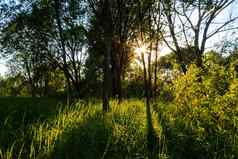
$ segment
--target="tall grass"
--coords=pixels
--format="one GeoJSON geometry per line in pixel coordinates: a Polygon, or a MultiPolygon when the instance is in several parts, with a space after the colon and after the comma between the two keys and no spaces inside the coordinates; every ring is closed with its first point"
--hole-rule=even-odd
{"type": "MultiPolygon", "coordinates": [[[[24,125],[24,120],[19,127],[24,129],[14,132],[13,131],[16,140],[14,141],[6,147],[1,147],[0,157],[6,159],[14,158],[45,159],[59,158],[82,159],[104,159],[145,158],[147,157],[146,140],[146,120],[144,103],[138,100],[125,101],[120,104],[115,100],[111,102],[111,113],[103,114],[101,110],[101,103],[95,102],[78,102],[70,106],[62,106],[58,109],[57,113],[44,121],[39,121],[32,124],[24,125]],[[22,130],[22,134],[18,132],[22,130]]],[[[154,122],[157,122],[154,117],[154,122]]],[[[7,135],[10,135],[10,131],[7,135]]]]}
{"type": "MultiPolygon", "coordinates": [[[[101,102],[90,100],[86,102],[82,101],[78,101],[70,106],[60,105],[46,113],[51,114],[44,117],[30,117],[31,115],[40,114],[41,109],[38,108],[39,113],[34,113],[34,110],[26,110],[22,117],[9,115],[1,122],[0,135],[1,136],[0,155],[0,159],[141,159],[148,158],[147,141],[146,109],[143,101],[134,99],[132,100],[126,100],[120,104],[115,100],[111,100],[111,112],[104,114],[101,110],[101,102]],[[17,121],[18,126],[13,123],[14,119],[21,119],[21,121],[17,121]],[[33,121],[26,120],[30,118],[35,119],[33,121]]],[[[156,134],[155,142],[157,151],[156,158],[161,159],[169,158],[174,159],[208,158],[209,159],[234,159],[238,157],[238,136],[236,124],[238,115],[233,112],[233,116],[219,120],[214,120],[213,114],[221,111],[215,112],[215,106],[213,111],[208,107],[192,107],[185,109],[180,109],[177,105],[170,103],[154,103],[152,114],[152,124],[156,134]]],[[[43,111],[47,109],[42,106],[43,111]]],[[[28,108],[35,109],[33,106],[28,108]]]]}

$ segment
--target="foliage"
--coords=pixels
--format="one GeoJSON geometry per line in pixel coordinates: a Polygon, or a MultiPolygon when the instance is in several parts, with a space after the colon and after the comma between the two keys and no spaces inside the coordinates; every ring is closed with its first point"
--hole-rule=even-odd
{"type": "Polygon", "coordinates": [[[213,60],[207,60],[205,71],[192,64],[185,75],[182,75],[175,80],[173,90],[175,99],[167,105],[158,106],[159,120],[164,128],[170,152],[172,158],[236,158],[237,154],[237,139],[238,128],[236,123],[237,121],[238,110],[237,91],[237,78],[234,76],[229,76],[230,73],[221,65],[213,60]]]}
{"type": "Polygon", "coordinates": [[[167,1],[151,0],[63,0],[37,0],[33,1],[25,0],[6,0],[0,3],[0,55],[10,58],[7,62],[10,70],[6,76],[0,79],[0,97],[0,115],[0,158],[7,159],[42,159],[78,158],[87,159],[129,159],[133,158],[160,159],[170,158],[175,159],[225,158],[230,159],[238,158],[238,54],[236,45],[232,43],[223,46],[222,52],[209,51],[205,53],[207,41],[218,33],[235,29],[231,24],[238,18],[232,15],[220,24],[216,22],[227,8],[234,4],[235,0],[171,0],[167,1]],[[162,51],[165,43],[172,52],[160,58],[160,48],[162,51]],[[110,100],[110,95],[118,99],[110,100]],[[35,98],[28,98],[31,94],[35,98]],[[65,104],[66,95],[68,105],[65,104]],[[96,98],[103,97],[101,101],[96,98]]]}

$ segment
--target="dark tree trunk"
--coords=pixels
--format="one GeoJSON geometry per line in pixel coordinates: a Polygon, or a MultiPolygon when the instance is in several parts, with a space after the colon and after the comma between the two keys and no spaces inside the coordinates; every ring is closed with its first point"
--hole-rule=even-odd
{"type": "Polygon", "coordinates": [[[119,70],[115,68],[113,68],[112,71],[112,95],[113,97],[118,99],[119,101],[120,102],[122,98],[122,86],[121,82],[122,82],[120,70],[119,70]]]}
{"type": "Polygon", "coordinates": [[[156,139],[155,134],[152,122],[152,117],[150,105],[151,95],[151,91],[150,86],[149,86],[151,82],[149,81],[150,77],[149,76],[147,80],[147,73],[145,61],[143,52],[142,55],[143,70],[144,82],[145,97],[146,103],[146,109],[147,127],[147,139],[148,157],[150,159],[154,159],[156,154],[155,155],[156,139]]]}
{"type": "Polygon", "coordinates": [[[112,73],[112,94],[114,98],[117,98],[121,103],[122,97],[122,74],[123,60],[121,56],[123,56],[122,53],[121,47],[115,44],[113,45],[114,47],[111,56],[112,73]]]}
{"type": "Polygon", "coordinates": [[[205,69],[203,64],[202,57],[200,54],[196,56],[198,57],[197,58],[195,62],[197,66],[198,67],[204,70],[205,69]]]}
{"type": "Polygon", "coordinates": [[[151,99],[152,95],[152,76],[151,61],[152,47],[152,43],[151,43],[149,56],[148,57],[148,89],[147,87],[148,91],[148,98],[151,99]]]}
{"type": "Polygon", "coordinates": [[[153,89],[154,87],[153,92],[153,97],[156,98],[157,94],[157,77],[158,63],[158,50],[159,40],[157,39],[155,46],[156,44],[155,48],[156,46],[155,54],[155,58],[154,73],[154,86],[153,89]]]}
{"type": "Polygon", "coordinates": [[[118,84],[117,79],[118,79],[117,76],[117,68],[116,64],[117,60],[115,56],[115,48],[113,48],[113,50],[111,52],[111,61],[112,69],[111,67],[112,79],[112,95],[115,99],[117,96],[117,82],[118,84]]]}
{"type": "Polygon", "coordinates": [[[110,67],[110,60],[111,48],[110,44],[111,45],[110,39],[107,39],[109,40],[105,43],[106,45],[106,50],[104,58],[104,72],[103,89],[103,110],[104,112],[108,112],[109,110],[109,102],[110,86],[111,81],[110,74],[110,70],[109,65],[110,67]]]}
{"type": "Polygon", "coordinates": [[[109,104],[110,91],[111,81],[110,67],[112,46],[112,34],[113,36],[112,24],[111,5],[111,1],[109,0],[104,0],[104,4],[103,4],[101,20],[103,21],[103,25],[102,25],[104,33],[104,37],[105,41],[104,41],[106,49],[104,55],[104,70],[103,89],[103,110],[104,112],[108,112],[110,107],[109,104]]]}
{"type": "Polygon", "coordinates": [[[183,73],[186,74],[187,70],[187,69],[186,65],[182,62],[180,65],[183,73]]]}
{"type": "Polygon", "coordinates": [[[118,73],[117,78],[118,76],[117,83],[117,87],[118,85],[117,92],[119,103],[121,103],[122,99],[122,83],[121,70],[120,70],[116,73],[118,73]]]}
{"type": "Polygon", "coordinates": [[[29,81],[30,86],[31,96],[34,97],[36,96],[35,89],[36,91],[34,81],[31,75],[31,73],[29,65],[27,59],[25,62],[25,66],[26,68],[27,74],[29,81]]]}
{"type": "Polygon", "coordinates": [[[45,75],[44,84],[44,96],[49,96],[49,75],[48,71],[45,75]]]}
{"type": "Polygon", "coordinates": [[[71,87],[69,78],[66,77],[67,91],[67,105],[70,105],[71,103],[71,87]]]}
{"type": "Polygon", "coordinates": [[[195,61],[196,66],[201,69],[201,71],[198,75],[198,82],[202,83],[202,76],[205,70],[205,68],[203,64],[202,57],[202,55],[201,54],[197,54],[197,57],[195,61]]]}
{"type": "Polygon", "coordinates": [[[118,76],[118,97],[119,103],[121,102],[123,97],[122,88],[122,82],[124,79],[124,74],[123,70],[124,72],[125,59],[126,53],[125,49],[123,45],[123,41],[124,40],[120,39],[119,50],[119,58],[120,56],[119,62],[117,68],[118,66],[118,72],[117,70],[118,76]]]}

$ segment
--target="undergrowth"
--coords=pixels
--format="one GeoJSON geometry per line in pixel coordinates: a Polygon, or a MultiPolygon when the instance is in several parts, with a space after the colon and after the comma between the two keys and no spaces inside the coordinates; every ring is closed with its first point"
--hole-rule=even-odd
{"type": "MultiPolygon", "coordinates": [[[[30,115],[35,115],[28,113],[22,117],[22,121],[17,121],[17,123],[22,123],[17,126],[13,124],[15,116],[6,117],[1,124],[0,134],[1,138],[0,155],[0,159],[100,159],[142,159],[147,158],[148,154],[147,147],[147,131],[145,107],[143,101],[134,99],[124,101],[120,104],[115,100],[110,101],[111,109],[109,113],[102,113],[101,108],[101,103],[97,101],[91,100],[87,102],[79,101],[69,106],[59,105],[50,116],[36,120],[34,117],[34,122],[26,122],[25,119],[30,115]]],[[[215,102],[208,104],[204,104],[198,107],[188,105],[183,109],[177,104],[172,102],[168,103],[157,102],[151,105],[153,109],[152,116],[152,121],[156,136],[157,159],[163,159],[169,158],[174,159],[234,159],[238,157],[237,109],[230,110],[230,106],[224,107],[227,102],[223,101],[223,107],[215,102]]],[[[20,119],[17,115],[15,119],[20,119]]],[[[34,106],[28,108],[34,109],[34,106]]]]}

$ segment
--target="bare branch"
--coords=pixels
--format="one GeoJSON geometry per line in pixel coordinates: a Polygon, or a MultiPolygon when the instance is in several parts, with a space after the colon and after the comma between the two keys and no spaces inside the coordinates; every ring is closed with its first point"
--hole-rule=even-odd
{"type": "Polygon", "coordinates": [[[236,17],[226,22],[218,28],[213,32],[208,35],[207,38],[208,39],[215,35],[215,34],[226,31],[237,29],[238,27],[234,27],[226,29],[223,29],[223,28],[233,22],[238,19],[238,17],[236,17]]]}

